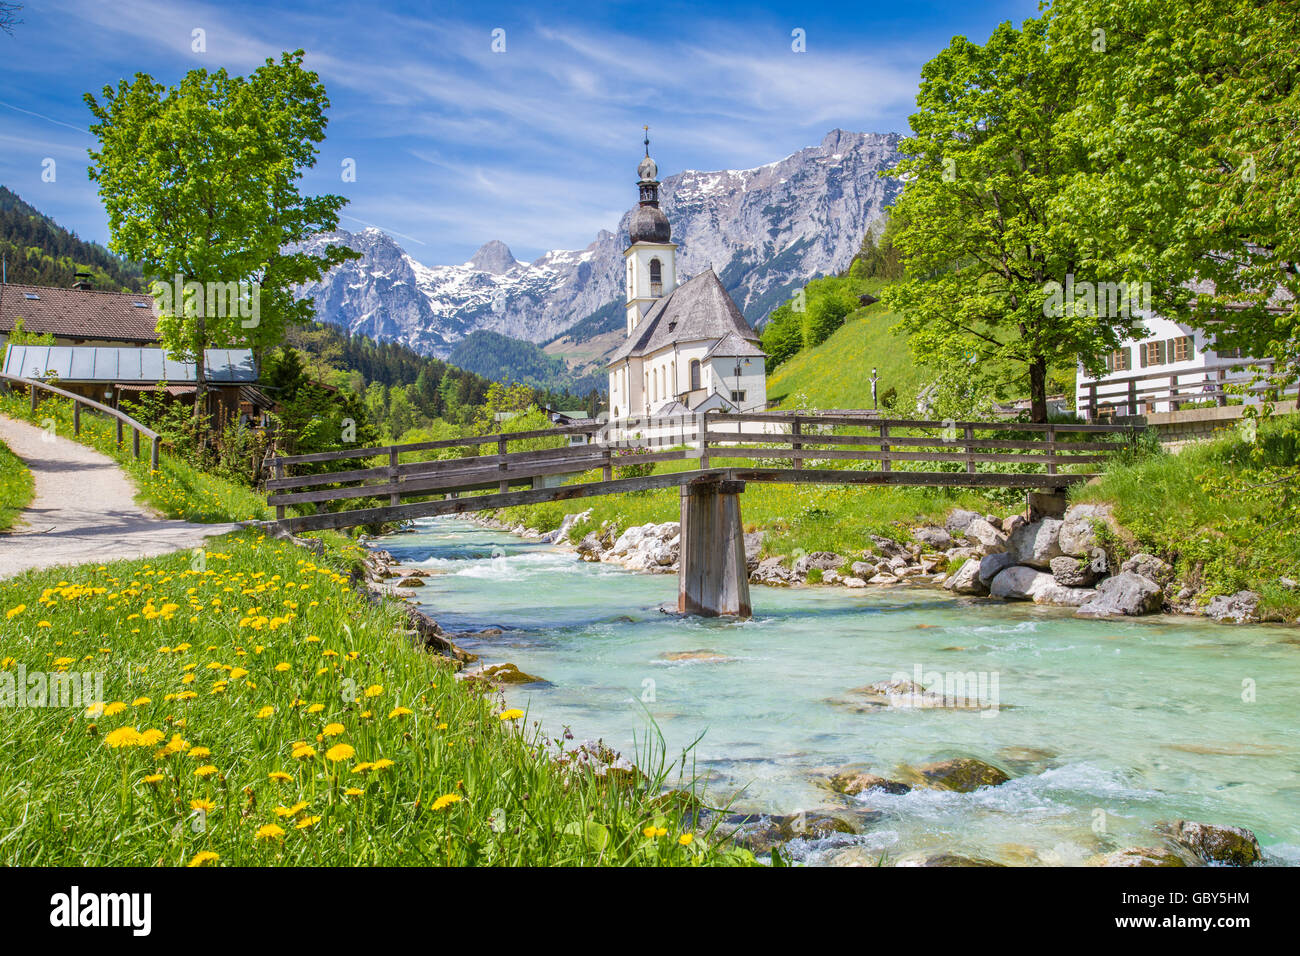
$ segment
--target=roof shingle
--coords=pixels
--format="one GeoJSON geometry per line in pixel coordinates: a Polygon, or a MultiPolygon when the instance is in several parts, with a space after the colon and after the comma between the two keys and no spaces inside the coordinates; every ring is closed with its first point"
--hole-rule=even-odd
{"type": "Polygon", "coordinates": [[[63,338],[147,343],[159,341],[153,298],[145,293],[120,293],[3,283],[0,287],[0,333],[11,333],[17,317],[22,317],[24,331],[35,334],[51,334],[63,338]]]}
{"type": "MultiPolygon", "coordinates": [[[[609,359],[610,366],[629,357],[650,354],[675,343],[718,341],[731,334],[744,342],[757,343],[760,337],[750,326],[713,271],[709,269],[694,277],[654,303],[626,341],[609,359]]],[[[757,350],[751,354],[764,354],[757,350]]]]}

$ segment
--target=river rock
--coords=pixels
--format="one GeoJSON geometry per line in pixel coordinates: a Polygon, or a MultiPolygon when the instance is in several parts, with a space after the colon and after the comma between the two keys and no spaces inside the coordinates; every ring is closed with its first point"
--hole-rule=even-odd
{"type": "Polygon", "coordinates": [[[505,663],[484,668],[475,675],[496,684],[544,684],[548,682],[541,678],[522,672],[512,663],[505,663]]]}
{"type": "Polygon", "coordinates": [[[1016,555],[1017,563],[1044,570],[1049,569],[1051,559],[1062,554],[1058,541],[1060,529],[1063,523],[1060,519],[1045,518],[1023,525],[1014,532],[1008,541],[1006,549],[1016,555]]]}
{"type": "Polygon", "coordinates": [[[597,534],[593,532],[586,535],[577,546],[577,552],[583,561],[595,562],[600,560],[605,548],[597,534]]]}
{"type": "Polygon", "coordinates": [[[950,549],[944,555],[944,557],[950,567],[957,567],[962,563],[972,558],[980,558],[983,554],[983,550],[973,547],[963,546],[950,549]]]}
{"type": "Polygon", "coordinates": [[[914,529],[912,533],[913,539],[926,548],[942,550],[952,545],[952,538],[948,531],[942,528],[927,526],[914,529]]]}
{"type": "Polygon", "coordinates": [[[1135,616],[1159,611],[1163,604],[1164,597],[1162,588],[1153,581],[1131,571],[1124,571],[1119,574],[1104,580],[1099,584],[1095,596],[1078,608],[1077,615],[1087,617],[1122,616],[1135,616]]]}
{"type": "Polygon", "coordinates": [[[857,576],[847,576],[842,579],[841,584],[845,587],[853,589],[866,588],[867,582],[864,578],[857,576]]]}
{"type": "Polygon", "coordinates": [[[1160,847],[1133,847],[1095,856],[1086,861],[1086,866],[1105,867],[1184,867],[1188,865],[1186,860],[1172,849],[1160,847]]]}
{"type": "Polygon", "coordinates": [[[972,520],[981,517],[977,512],[963,509],[955,509],[946,517],[945,528],[950,534],[963,533],[972,520]]]}
{"type": "Polygon", "coordinates": [[[1113,526],[1112,507],[1108,504],[1077,504],[1071,506],[1066,510],[1058,539],[1059,548],[1065,555],[1080,556],[1087,555],[1091,549],[1097,545],[1095,523],[1100,521],[1113,526]]]}
{"type": "Polygon", "coordinates": [[[412,575],[403,577],[395,583],[394,587],[399,588],[417,588],[424,587],[427,583],[419,576],[412,575]]]}
{"type": "Polygon", "coordinates": [[[953,853],[916,853],[900,857],[893,865],[897,867],[1005,867],[1005,864],[982,858],[970,857],[953,853]]]}
{"type": "Polygon", "coordinates": [[[966,537],[977,545],[981,554],[985,555],[1003,552],[1008,550],[1008,537],[984,518],[978,517],[969,522],[964,532],[966,537]]]}
{"type": "Polygon", "coordinates": [[[790,586],[795,579],[793,571],[782,564],[782,557],[775,556],[762,560],[751,574],[749,579],[754,583],[779,587],[790,586]]]}
{"type": "Polygon", "coordinates": [[[1051,574],[1027,566],[1017,565],[1005,569],[994,577],[989,586],[990,594],[994,597],[1015,600],[1037,600],[1037,595],[1056,583],[1051,574]]]}
{"type": "Polygon", "coordinates": [[[878,790],[885,793],[898,795],[908,793],[912,788],[909,784],[884,778],[875,774],[846,770],[837,773],[830,778],[830,788],[836,792],[849,796],[855,796],[870,790],[878,790]]]}
{"type": "Polygon", "coordinates": [[[1027,519],[1022,514],[1015,514],[1002,519],[999,525],[1003,533],[1009,536],[1013,534],[1020,527],[1027,523],[1027,519]]]}
{"type": "Polygon", "coordinates": [[[1245,828],[1216,825],[1180,820],[1173,825],[1170,831],[1173,837],[1207,863],[1221,863],[1237,866],[1248,866],[1263,859],[1262,852],[1254,833],[1245,828]]]}
{"type": "Polygon", "coordinates": [[[752,571],[757,566],[765,540],[766,532],[760,530],[744,534],[743,539],[745,556],[748,569],[752,571]]]}
{"type": "Polygon", "coordinates": [[[974,758],[958,758],[915,767],[915,771],[927,787],[964,793],[972,792],[983,787],[998,786],[1009,781],[1010,777],[998,768],[974,758]]]}
{"type": "Polygon", "coordinates": [[[988,587],[980,580],[980,560],[971,558],[961,565],[960,569],[945,581],[943,587],[958,594],[979,595],[987,593],[988,587]]]}
{"type": "Polygon", "coordinates": [[[888,573],[879,573],[868,579],[867,583],[874,585],[886,585],[899,583],[900,578],[888,573]]]}
{"type": "Polygon", "coordinates": [[[982,558],[979,567],[979,580],[987,588],[990,583],[1001,571],[1015,564],[1014,556],[1006,552],[999,552],[982,558]]]}
{"type": "Polygon", "coordinates": [[[576,524],[590,519],[592,513],[590,508],[582,512],[566,514],[562,520],[556,534],[556,540],[562,542],[568,540],[569,531],[576,524]]]}
{"type": "Polygon", "coordinates": [[[709,662],[715,662],[730,661],[734,659],[716,651],[705,649],[674,652],[665,652],[660,655],[661,659],[674,662],[688,661],[709,662]]]}
{"type": "Polygon", "coordinates": [[[1166,587],[1172,581],[1174,570],[1168,563],[1153,555],[1146,553],[1138,553],[1122,563],[1121,570],[1136,573],[1158,584],[1162,587],[1166,587]]]}
{"type": "Polygon", "coordinates": [[[1258,622],[1260,618],[1258,608],[1261,599],[1258,593],[1251,591],[1240,591],[1228,596],[1219,595],[1211,599],[1205,611],[1208,617],[1220,622],[1241,624],[1258,622]]]}
{"type": "Polygon", "coordinates": [[[871,534],[870,538],[878,552],[885,557],[888,558],[899,556],[907,558],[910,554],[904,546],[893,540],[879,535],[871,534]]]}
{"type": "Polygon", "coordinates": [[[1050,568],[1053,576],[1057,583],[1065,587],[1088,588],[1095,582],[1095,576],[1088,564],[1075,557],[1063,555],[1051,559],[1050,568]]]}
{"type": "Polygon", "coordinates": [[[837,569],[844,563],[844,559],[835,553],[822,551],[804,555],[797,559],[794,565],[794,571],[797,576],[802,577],[806,576],[808,571],[814,569],[824,571],[837,569]]]}
{"type": "Polygon", "coordinates": [[[862,561],[852,562],[850,570],[853,575],[864,579],[868,579],[879,572],[879,567],[871,563],[862,561]]]}

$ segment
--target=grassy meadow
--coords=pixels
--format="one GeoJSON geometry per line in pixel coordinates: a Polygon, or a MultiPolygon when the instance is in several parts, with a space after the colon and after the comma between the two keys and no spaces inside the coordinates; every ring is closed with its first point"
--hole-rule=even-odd
{"type": "Polygon", "coordinates": [[[347,576],[360,550],[331,534],[325,557],[248,531],[216,539],[205,552],[28,574],[0,582],[0,704],[0,861],[7,865],[606,865],[699,865],[752,863],[745,851],[714,849],[705,835],[694,835],[677,808],[690,801],[662,796],[672,774],[653,753],[640,755],[645,776],[627,771],[595,775],[563,740],[545,749],[528,717],[472,684],[455,680],[447,660],[413,647],[398,629],[401,609],[394,603],[374,605],[353,591],[347,576]],[[17,706],[19,668],[27,674],[102,672],[102,700],[75,700],[76,706],[17,706]]]}
{"type": "Polygon", "coordinates": [[[34,495],[34,488],[32,475],[21,459],[14,455],[5,444],[0,443],[0,532],[12,527],[18,515],[28,506],[34,495]]]}

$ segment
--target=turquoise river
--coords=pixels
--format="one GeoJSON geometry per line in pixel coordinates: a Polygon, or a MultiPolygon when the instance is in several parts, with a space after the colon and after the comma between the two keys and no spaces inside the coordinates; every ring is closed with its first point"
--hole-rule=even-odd
{"type": "MultiPolygon", "coordinates": [[[[687,762],[711,799],[745,812],[791,812],[854,806],[879,812],[852,843],[884,860],[940,850],[1015,863],[1077,865],[1100,851],[1157,844],[1156,825],[1179,818],[1248,827],[1257,834],[1269,864],[1300,864],[1300,630],[1280,626],[1231,627],[1183,617],[1094,622],[1073,618],[1068,610],[954,597],[938,589],[753,588],[754,619],[742,623],[677,617],[658,610],[676,599],[676,576],[635,573],[457,519],[427,519],[378,543],[405,564],[433,571],[417,598],[448,632],[501,628],[501,635],[460,641],[489,662],[511,662],[548,682],[509,689],[506,696],[553,736],[569,728],[576,740],[600,739],[634,760],[655,725],[673,756],[698,739],[687,762]],[[828,772],[849,764],[889,777],[901,767],[959,756],[983,758],[1013,775],[1010,783],[968,794],[919,789],[903,795],[838,796],[824,787],[828,772]],[[960,675],[985,705],[977,709],[867,708],[848,691],[873,682],[919,674],[926,685],[960,675]]],[[[845,849],[843,839],[831,848],[812,843],[792,848],[796,857],[814,865],[845,849]]]]}

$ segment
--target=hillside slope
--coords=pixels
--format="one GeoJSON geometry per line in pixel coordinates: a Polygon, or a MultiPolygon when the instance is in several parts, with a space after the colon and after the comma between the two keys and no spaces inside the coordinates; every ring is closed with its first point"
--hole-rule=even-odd
{"type": "Polygon", "coordinates": [[[768,399],[782,409],[799,407],[823,409],[872,408],[870,373],[876,367],[878,376],[877,395],[883,408],[891,388],[900,401],[908,399],[931,377],[913,361],[907,335],[889,331],[898,321],[898,316],[879,303],[853,311],[846,319],[844,325],[819,345],[802,350],[769,374],[767,386],[768,399]]]}
{"type": "Polygon", "coordinates": [[[0,253],[5,263],[5,277],[8,282],[67,288],[73,284],[77,272],[89,272],[91,287],[105,291],[142,291],[143,283],[139,267],[125,262],[100,245],[82,240],[43,214],[6,187],[0,186],[0,253]]]}

